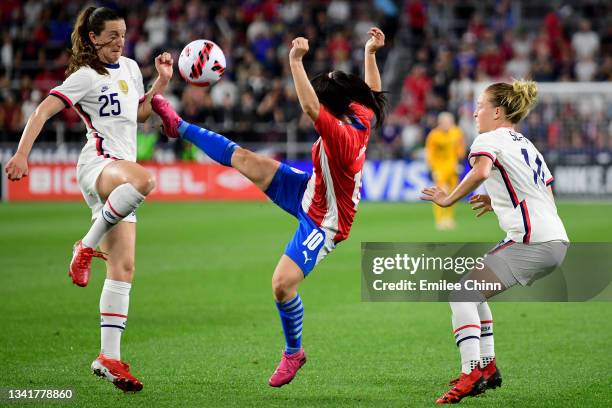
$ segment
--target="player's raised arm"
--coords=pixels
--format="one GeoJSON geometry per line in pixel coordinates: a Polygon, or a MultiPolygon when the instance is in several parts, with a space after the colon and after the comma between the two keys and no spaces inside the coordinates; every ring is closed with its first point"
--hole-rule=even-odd
{"type": "Polygon", "coordinates": [[[382,86],[380,74],[376,62],[376,51],[384,46],[385,36],[380,28],[372,27],[368,33],[370,37],[365,45],[365,55],[364,59],[365,67],[365,81],[371,89],[371,90],[379,92],[382,90],[382,86]]]}
{"type": "Polygon", "coordinates": [[[44,124],[52,117],[59,112],[65,107],[64,102],[55,96],[47,96],[41,103],[30,117],[22,134],[17,151],[8,162],[5,169],[9,180],[19,180],[23,177],[28,175],[28,170],[27,159],[30,152],[35,141],[39,135],[44,124]]]}
{"type": "Polygon", "coordinates": [[[167,51],[155,57],[155,66],[158,73],[158,76],[150,90],[144,95],[144,99],[140,104],[138,108],[138,122],[142,122],[146,121],[152,112],[151,99],[156,94],[162,94],[164,93],[173,74],[173,61],[172,57],[167,51]]]}
{"type": "Polygon", "coordinates": [[[303,56],[307,53],[309,49],[308,40],[302,37],[297,37],[292,42],[292,47],[289,54],[290,67],[293,78],[296,91],[302,110],[311,118],[313,122],[317,119],[320,107],[320,103],[314,90],[307,76],[302,60],[303,56]]]}

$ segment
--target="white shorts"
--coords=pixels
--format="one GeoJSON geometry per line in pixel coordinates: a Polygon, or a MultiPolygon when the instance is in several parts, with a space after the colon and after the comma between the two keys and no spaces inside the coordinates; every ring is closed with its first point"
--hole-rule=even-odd
{"type": "Polygon", "coordinates": [[[484,263],[492,270],[504,285],[507,288],[511,287],[518,283],[522,286],[530,285],[535,281],[547,275],[556,269],[564,260],[569,243],[562,241],[551,241],[547,242],[526,244],[509,241],[499,245],[488,253],[484,259],[484,263]]]}
{"type": "MultiPolygon", "coordinates": [[[[80,189],[87,204],[91,208],[92,214],[92,221],[102,214],[101,213],[104,203],[97,191],[96,185],[99,176],[102,171],[108,164],[112,163],[117,160],[97,156],[92,158],[86,163],[81,163],[81,160],[77,165],[77,179],[80,189]]],[[[136,215],[134,211],[121,221],[136,223],[136,215]]]]}

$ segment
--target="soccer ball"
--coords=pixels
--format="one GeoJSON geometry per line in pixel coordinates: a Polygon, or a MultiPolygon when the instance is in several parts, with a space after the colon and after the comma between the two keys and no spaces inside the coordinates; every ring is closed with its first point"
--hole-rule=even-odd
{"type": "Polygon", "coordinates": [[[180,55],[178,63],[179,72],[182,78],[187,82],[194,85],[204,87],[212,85],[220,79],[224,73],[226,66],[226,60],[223,52],[219,46],[212,41],[200,39],[193,41],[184,47],[180,55]]]}

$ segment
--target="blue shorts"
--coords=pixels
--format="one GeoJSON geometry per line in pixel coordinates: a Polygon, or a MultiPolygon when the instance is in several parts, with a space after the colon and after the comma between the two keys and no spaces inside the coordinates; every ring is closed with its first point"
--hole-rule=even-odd
{"type": "Polygon", "coordinates": [[[308,215],[302,210],[302,199],[311,175],[282,163],[265,193],[277,205],[298,219],[299,225],[294,235],[287,245],[284,254],[293,260],[301,269],[306,277],[319,262],[330,252],[335,248],[334,232],[316,225],[308,215]]]}

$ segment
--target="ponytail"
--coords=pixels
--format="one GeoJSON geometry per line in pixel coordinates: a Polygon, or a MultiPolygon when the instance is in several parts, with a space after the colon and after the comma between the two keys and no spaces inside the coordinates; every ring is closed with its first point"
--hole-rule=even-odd
{"type": "Polygon", "coordinates": [[[314,77],[311,82],[319,100],[333,115],[339,118],[343,116],[351,113],[349,105],[353,102],[366,106],[374,112],[376,119],[376,124],[375,128],[380,128],[386,117],[386,109],[387,103],[385,92],[374,91],[358,76],[351,74],[347,74],[341,71],[332,71],[331,76],[326,73],[322,73],[314,77]]]}
{"type": "Polygon", "coordinates": [[[534,81],[522,80],[514,80],[512,84],[502,83],[496,83],[488,87],[485,92],[489,97],[492,104],[496,107],[503,107],[505,110],[505,116],[511,123],[515,124],[524,119],[536,103],[538,92],[537,85],[534,81]]]}
{"type": "Polygon", "coordinates": [[[103,31],[106,21],[120,20],[121,18],[114,10],[103,7],[97,8],[93,6],[89,6],[81,11],[78,16],[73,30],[71,36],[72,48],[68,51],[70,58],[68,67],[65,72],[67,76],[73,73],[83,66],[88,66],[95,70],[98,74],[104,75],[108,74],[103,62],[99,59],[96,47],[91,41],[89,37],[89,32],[94,32],[97,36],[103,31]]]}

